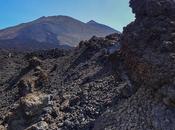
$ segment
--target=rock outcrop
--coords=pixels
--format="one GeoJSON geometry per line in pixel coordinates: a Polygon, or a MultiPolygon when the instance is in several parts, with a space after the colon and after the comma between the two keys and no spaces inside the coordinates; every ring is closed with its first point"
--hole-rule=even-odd
{"type": "Polygon", "coordinates": [[[175,35],[174,37],[175,29],[175,23],[174,25],[175,20],[174,16],[175,6],[175,1],[171,0],[159,0],[161,1],[153,0],[145,0],[143,1],[131,0],[130,3],[134,13],[136,13],[136,20],[125,28],[123,34],[123,54],[125,58],[125,64],[131,72],[131,77],[136,77],[132,80],[138,81],[142,80],[145,84],[149,84],[153,86],[158,87],[164,84],[168,83],[173,82],[173,78],[175,73],[174,58],[173,58],[175,46],[175,35]]]}
{"type": "Polygon", "coordinates": [[[36,57],[35,57],[30,60],[29,61],[29,66],[25,67],[31,71],[26,71],[29,73],[27,73],[22,77],[17,85],[18,89],[19,97],[20,98],[13,106],[13,107],[7,115],[4,120],[3,123],[6,127],[9,130],[48,130],[49,128],[47,123],[51,120],[51,114],[53,110],[51,98],[51,96],[52,95],[41,92],[42,87],[47,87],[46,84],[46,80],[48,83],[48,76],[46,72],[41,68],[42,62],[41,60],[36,57]]]}
{"type": "Polygon", "coordinates": [[[115,107],[111,108],[111,112],[106,112],[100,119],[96,121],[95,130],[101,130],[105,129],[116,130],[129,130],[133,129],[142,130],[159,130],[157,129],[166,130],[173,130],[175,127],[175,109],[174,105],[175,75],[175,58],[174,60],[175,48],[175,0],[131,0],[130,5],[136,15],[135,21],[125,27],[123,32],[121,41],[122,47],[121,56],[123,59],[123,63],[131,80],[134,84],[134,94],[128,99],[118,103],[115,107]]]}

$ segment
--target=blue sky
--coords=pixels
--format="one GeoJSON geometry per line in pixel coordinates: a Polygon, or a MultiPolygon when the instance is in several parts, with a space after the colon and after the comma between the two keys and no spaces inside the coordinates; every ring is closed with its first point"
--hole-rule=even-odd
{"type": "Polygon", "coordinates": [[[94,20],[101,23],[108,25],[118,30],[122,31],[123,26],[125,26],[129,23],[134,20],[134,15],[133,15],[131,10],[128,6],[129,0],[0,0],[0,29],[6,28],[7,27],[12,26],[34,20],[42,16],[63,15],[71,16],[84,22],[88,22],[90,20],[94,20]]]}

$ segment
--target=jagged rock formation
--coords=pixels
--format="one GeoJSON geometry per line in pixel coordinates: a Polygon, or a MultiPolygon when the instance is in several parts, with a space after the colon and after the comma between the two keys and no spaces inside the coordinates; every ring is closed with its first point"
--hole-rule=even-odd
{"type": "MultiPolygon", "coordinates": [[[[154,83],[158,84],[158,82],[163,84],[167,82],[170,83],[174,74],[174,62],[173,58],[175,37],[174,36],[175,29],[174,20],[175,2],[172,0],[167,1],[167,0],[156,1],[152,0],[145,0],[142,4],[142,2],[133,1],[130,2],[134,12],[136,13],[136,21],[128,25],[123,34],[124,38],[123,39],[124,48],[123,52],[124,52],[127,59],[125,65],[127,65],[137,76],[144,82],[148,81],[152,86],[154,83]],[[141,6],[137,6],[137,4],[140,5],[141,6]],[[132,60],[128,60],[132,58],[133,56],[132,60]]],[[[135,75],[131,77],[136,77],[135,75]]]]}
{"type": "Polygon", "coordinates": [[[122,50],[123,64],[127,70],[128,73],[131,80],[134,84],[134,93],[131,97],[127,99],[122,102],[118,102],[115,107],[112,108],[110,112],[106,112],[97,122],[94,130],[101,130],[105,129],[116,130],[158,130],[158,129],[165,130],[174,130],[175,126],[175,109],[174,104],[175,78],[175,58],[174,60],[175,48],[175,0],[131,0],[130,5],[136,15],[136,20],[127,26],[124,30],[121,42],[122,46],[122,50]]]}

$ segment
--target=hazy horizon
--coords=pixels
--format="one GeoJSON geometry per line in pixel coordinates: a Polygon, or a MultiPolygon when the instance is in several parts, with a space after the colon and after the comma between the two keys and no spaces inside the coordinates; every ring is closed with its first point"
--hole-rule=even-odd
{"type": "Polygon", "coordinates": [[[96,0],[75,0],[71,0],[67,1],[63,0],[51,0],[53,1],[45,0],[32,0],[28,1],[20,0],[1,0],[0,3],[1,7],[0,18],[1,20],[0,29],[2,29],[13,26],[23,23],[29,22],[39,18],[40,17],[44,16],[48,16],[63,15],[72,17],[86,23],[87,22],[91,20],[107,25],[117,30],[122,31],[122,28],[132,21],[134,20],[134,15],[129,7],[128,0],[96,0]]]}

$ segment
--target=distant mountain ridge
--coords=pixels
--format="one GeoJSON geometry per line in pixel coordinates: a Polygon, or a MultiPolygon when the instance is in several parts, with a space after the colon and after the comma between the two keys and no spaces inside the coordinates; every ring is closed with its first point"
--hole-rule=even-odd
{"type": "Polygon", "coordinates": [[[31,22],[25,23],[12,27],[7,28],[2,30],[0,30],[0,48],[10,49],[29,50],[53,48],[67,48],[76,46],[82,40],[87,40],[94,35],[98,36],[103,37],[112,33],[119,33],[119,32],[112,28],[102,24],[100,24],[92,20],[87,23],[84,23],[71,17],[67,16],[63,16],[59,15],[61,16],[54,16],[42,17],[38,19],[31,22]]]}

